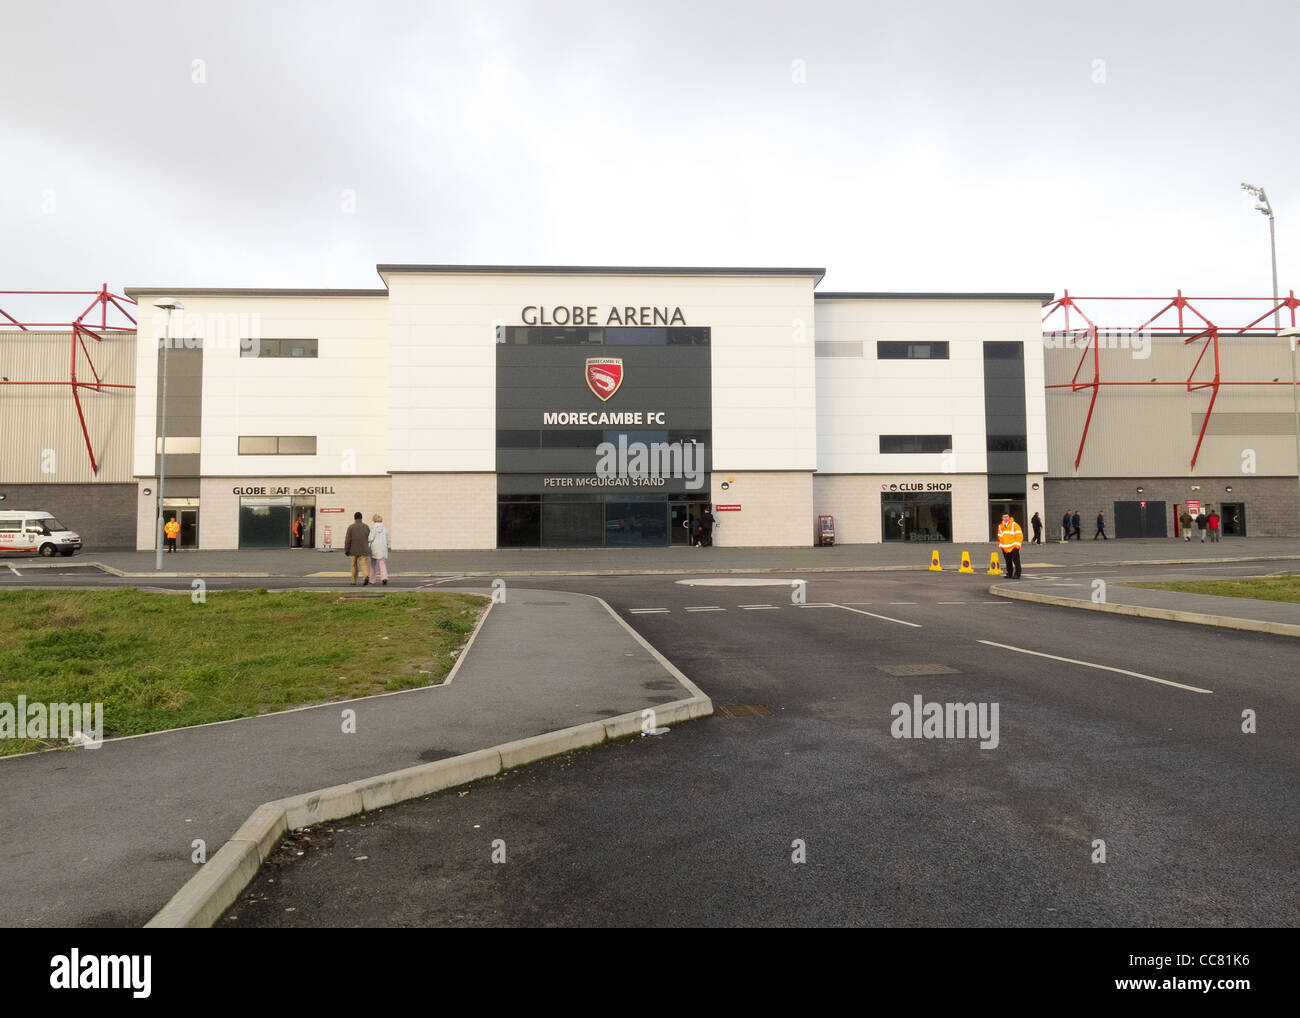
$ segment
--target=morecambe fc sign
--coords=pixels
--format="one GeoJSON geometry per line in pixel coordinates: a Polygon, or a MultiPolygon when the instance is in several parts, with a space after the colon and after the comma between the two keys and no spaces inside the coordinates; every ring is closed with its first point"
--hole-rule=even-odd
{"type": "Polygon", "coordinates": [[[617,392],[624,378],[623,363],[621,358],[587,358],[586,362],[585,377],[590,390],[602,401],[607,401],[617,392]]]}

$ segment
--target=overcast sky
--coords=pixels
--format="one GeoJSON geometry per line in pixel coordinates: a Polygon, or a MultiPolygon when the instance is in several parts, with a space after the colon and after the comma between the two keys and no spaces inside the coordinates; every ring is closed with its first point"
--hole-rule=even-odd
{"type": "Polygon", "coordinates": [[[844,2],[397,2],[344,3],[224,2],[8,3],[0,27],[0,139],[1,289],[138,286],[373,287],[376,262],[826,266],[825,290],[1002,290],[1126,294],[1266,295],[1271,290],[1267,222],[1238,184],[1264,185],[1277,214],[1280,288],[1300,287],[1299,5],[1293,0],[1247,2],[844,2]]]}

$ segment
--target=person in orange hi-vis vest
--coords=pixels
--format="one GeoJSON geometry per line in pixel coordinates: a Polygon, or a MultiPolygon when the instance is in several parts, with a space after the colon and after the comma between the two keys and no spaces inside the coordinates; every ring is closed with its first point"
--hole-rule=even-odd
{"type": "Polygon", "coordinates": [[[1021,528],[1009,514],[1004,513],[997,531],[998,543],[1003,555],[1005,563],[1005,577],[1019,579],[1021,575],[1020,549],[1023,542],[1023,534],[1021,528]]]}
{"type": "Polygon", "coordinates": [[[181,527],[177,519],[173,517],[165,523],[164,528],[168,552],[176,552],[176,541],[179,536],[181,527]]]}

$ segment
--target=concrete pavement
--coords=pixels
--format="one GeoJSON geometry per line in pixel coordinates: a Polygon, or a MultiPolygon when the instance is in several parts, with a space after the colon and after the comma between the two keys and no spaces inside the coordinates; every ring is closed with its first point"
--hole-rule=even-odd
{"type": "MultiPolygon", "coordinates": [[[[390,572],[398,575],[465,576],[559,575],[698,572],[817,571],[928,568],[931,551],[937,549],[945,569],[957,569],[963,549],[969,551],[976,570],[986,569],[994,542],[928,545],[922,543],[845,545],[826,548],[693,548],[683,547],[635,549],[499,549],[444,551],[403,551],[398,544],[389,561],[390,572]]],[[[1030,569],[1100,564],[1221,562],[1248,559],[1300,559],[1300,538],[1232,538],[1213,545],[1171,539],[1088,541],[1025,546],[1021,560],[1030,569]]],[[[164,556],[164,573],[185,576],[230,574],[291,576],[344,575],[349,567],[343,554],[288,548],[267,550],[182,552],[164,556]]],[[[96,561],[130,575],[154,575],[154,553],[89,549],[71,558],[40,560],[0,555],[0,574],[12,568],[27,576],[46,566],[57,569],[96,561]]]]}
{"type": "Polygon", "coordinates": [[[1080,609],[1294,637],[1300,637],[1300,604],[1234,597],[1148,589],[1132,585],[1137,583],[1225,579],[1223,575],[1208,569],[1203,572],[1193,569],[1173,577],[1166,573],[1124,573],[1122,577],[1104,570],[1096,577],[1026,575],[1020,582],[999,582],[990,588],[990,592],[1005,598],[1080,609]]]}
{"type": "Polygon", "coordinates": [[[107,742],[98,750],[59,751],[0,759],[0,814],[4,819],[4,840],[0,855],[0,926],[140,926],[197,871],[194,841],[203,840],[210,859],[259,804],[677,700],[691,695],[599,600],[585,595],[515,588],[489,612],[452,684],[107,742]],[[343,733],[343,708],[356,711],[355,735],[343,733]]]}

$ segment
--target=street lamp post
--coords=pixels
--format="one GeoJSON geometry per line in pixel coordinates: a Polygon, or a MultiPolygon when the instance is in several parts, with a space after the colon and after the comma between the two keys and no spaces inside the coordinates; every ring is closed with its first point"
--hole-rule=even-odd
{"type": "Polygon", "coordinates": [[[1278,293],[1275,236],[1275,217],[1264,188],[1242,182],[1241,187],[1257,199],[1256,210],[1267,216],[1270,230],[1270,242],[1275,331],[1280,328],[1280,317],[1278,307],[1278,293]]]}
{"type": "Polygon", "coordinates": [[[157,498],[156,539],[156,556],[155,567],[158,572],[162,569],[163,540],[164,532],[164,497],[165,475],[168,358],[170,343],[170,317],[173,310],[184,310],[184,304],[173,298],[164,298],[153,305],[166,312],[165,335],[163,354],[159,461],[159,476],[157,498]]]}

